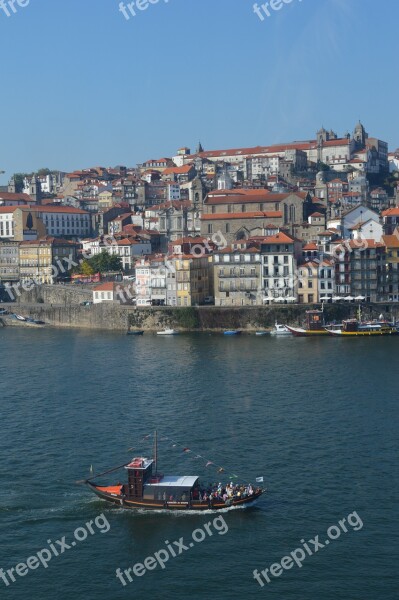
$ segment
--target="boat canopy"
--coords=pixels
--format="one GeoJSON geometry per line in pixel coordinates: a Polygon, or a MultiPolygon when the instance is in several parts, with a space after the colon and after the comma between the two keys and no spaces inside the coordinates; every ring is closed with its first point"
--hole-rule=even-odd
{"type": "Polygon", "coordinates": [[[198,480],[198,476],[164,476],[159,482],[151,483],[147,483],[145,487],[169,487],[174,488],[178,487],[185,488],[191,488],[195,485],[198,480]]]}

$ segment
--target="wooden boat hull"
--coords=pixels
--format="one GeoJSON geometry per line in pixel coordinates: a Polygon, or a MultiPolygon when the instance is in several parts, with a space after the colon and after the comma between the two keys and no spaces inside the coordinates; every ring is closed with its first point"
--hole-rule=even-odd
{"type": "Polygon", "coordinates": [[[140,331],[129,331],[128,330],[127,335],[138,335],[142,336],[144,334],[144,330],[140,331]]]}
{"type": "Polygon", "coordinates": [[[306,337],[321,336],[325,336],[329,335],[329,331],[326,329],[308,330],[303,328],[299,328],[291,327],[287,325],[287,329],[296,337],[306,337]]]}
{"type": "Polygon", "coordinates": [[[166,511],[197,511],[201,512],[207,510],[224,510],[249,505],[256,501],[265,491],[261,489],[257,490],[250,496],[244,498],[232,500],[230,504],[218,501],[213,501],[212,504],[206,501],[201,502],[197,501],[190,502],[159,502],[155,501],[133,500],[129,499],[121,494],[121,486],[98,486],[87,480],[87,483],[98,497],[113,504],[125,509],[163,510],[166,511]]]}
{"type": "Polygon", "coordinates": [[[331,336],[340,337],[374,337],[379,336],[377,337],[392,335],[398,335],[399,333],[397,330],[381,331],[366,331],[350,332],[346,332],[339,330],[332,330],[328,332],[331,336]]]}

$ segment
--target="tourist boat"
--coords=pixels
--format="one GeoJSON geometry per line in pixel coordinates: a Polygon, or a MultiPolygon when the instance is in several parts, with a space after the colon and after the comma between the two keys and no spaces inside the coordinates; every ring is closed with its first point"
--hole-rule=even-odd
{"type": "Polygon", "coordinates": [[[349,319],[343,321],[341,327],[335,328],[328,330],[329,334],[334,336],[353,337],[398,335],[399,333],[395,324],[384,321],[376,321],[362,322],[357,319],[349,319]]]}
{"type": "Polygon", "coordinates": [[[170,336],[177,335],[179,332],[173,329],[165,329],[161,331],[158,331],[157,334],[158,335],[170,336]]]}
{"type": "Polygon", "coordinates": [[[226,499],[224,500],[217,491],[218,485],[206,489],[202,486],[198,476],[178,475],[165,476],[157,471],[157,444],[155,436],[155,451],[153,459],[142,457],[135,457],[129,463],[90,478],[84,481],[99,498],[127,509],[137,509],[171,511],[187,511],[224,510],[251,504],[266,491],[259,487],[253,488],[251,484],[243,486],[228,484],[224,486],[226,499]],[[125,467],[127,474],[127,484],[98,485],[92,481],[96,478],[125,467]]]}
{"type": "Polygon", "coordinates": [[[324,310],[310,310],[306,312],[306,325],[303,327],[293,327],[286,325],[287,328],[294,336],[299,337],[318,336],[322,335],[326,336],[329,335],[329,332],[325,325],[324,318],[324,310]]]}
{"type": "Polygon", "coordinates": [[[271,331],[271,335],[278,336],[292,336],[292,332],[288,329],[286,325],[280,324],[276,322],[275,325],[274,329],[271,331]]]}
{"type": "Polygon", "coordinates": [[[144,330],[129,330],[127,333],[127,335],[140,335],[142,336],[144,334],[144,330]]]}
{"type": "Polygon", "coordinates": [[[225,334],[223,335],[229,336],[240,335],[241,333],[241,331],[239,330],[227,330],[223,332],[225,334]]]}

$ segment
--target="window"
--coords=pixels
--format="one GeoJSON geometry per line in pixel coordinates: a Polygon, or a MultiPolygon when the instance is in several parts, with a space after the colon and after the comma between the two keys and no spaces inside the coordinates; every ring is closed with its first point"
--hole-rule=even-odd
{"type": "Polygon", "coordinates": [[[213,232],[213,226],[212,224],[208,224],[208,234],[212,234],[213,232]]]}

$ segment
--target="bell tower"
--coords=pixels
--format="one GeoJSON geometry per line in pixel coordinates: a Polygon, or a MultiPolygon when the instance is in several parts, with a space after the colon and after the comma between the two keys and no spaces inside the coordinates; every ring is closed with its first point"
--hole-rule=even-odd
{"type": "Polygon", "coordinates": [[[40,204],[41,196],[42,198],[41,191],[41,185],[39,179],[34,175],[31,180],[29,187],[29,195],[34,202],[38,204],[40,204]]]}

